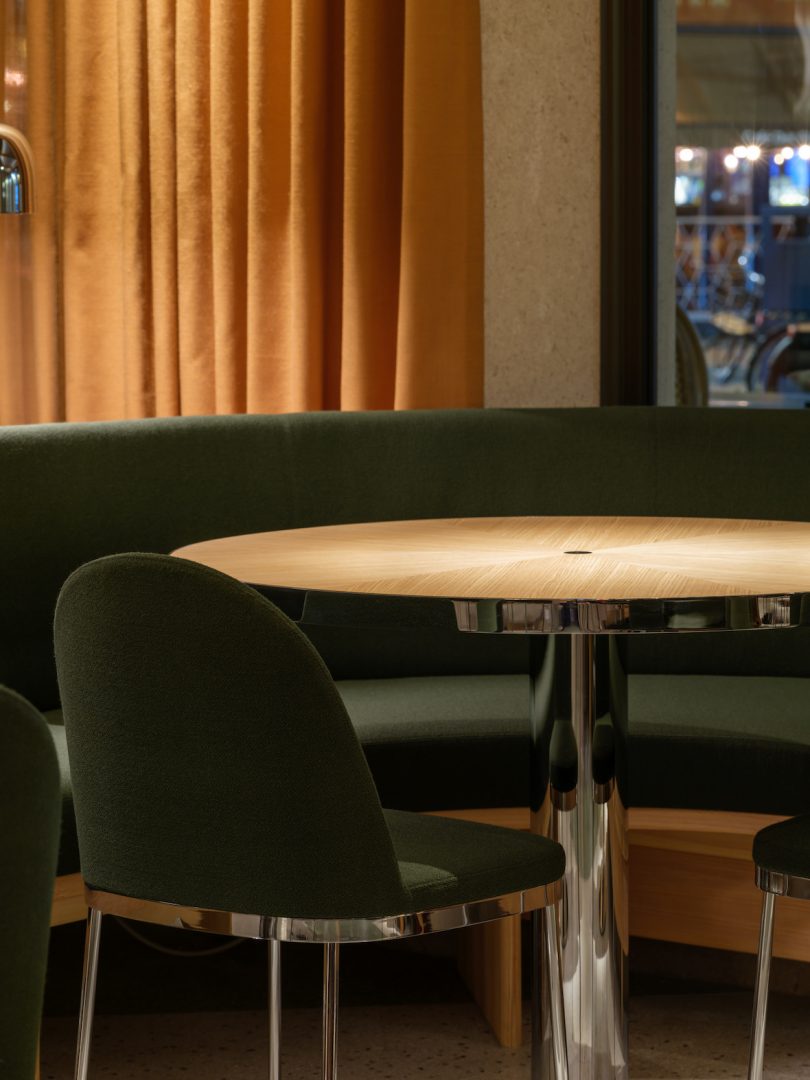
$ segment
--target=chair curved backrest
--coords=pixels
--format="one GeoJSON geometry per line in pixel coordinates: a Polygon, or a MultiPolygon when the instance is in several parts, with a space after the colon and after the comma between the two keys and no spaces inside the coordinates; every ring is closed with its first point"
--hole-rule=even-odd
{"type": "Polygon", "coordinates": [[[43,716],[19,694],[0,686],[0,913],[0,1077],[31,1078],[35,1074],[50,924],[52,895],[57,863],[61,803],[59,769],[53,741],[43,716]]]}
{"type": "Polygon", "coordinates": [[[407,897],[372,777],[344,706],[321,658],[294,624],[256,591],[212,569],[164,555],[131,554],[105,557],[81,567],[65,583],[57,606],[55,626],[56,653],[72,776],[82,870],[87,885],[136,898],[242,913],[284,917],[373,917],[407,911],[407,897]]]}

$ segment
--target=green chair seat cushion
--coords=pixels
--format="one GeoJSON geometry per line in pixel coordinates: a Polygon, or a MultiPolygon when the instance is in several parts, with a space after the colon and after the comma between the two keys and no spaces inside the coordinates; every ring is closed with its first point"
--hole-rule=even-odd
{"type": "Polygon", "coordinates": [[[777,873],[796,876],[810,879],[810,813],[763,828],[755,837],[753,844],[753,859],[757,866],[777,873]]]}
{"type": "Polygon", "coordinates": [[[799,815],[810,808],[810,679],[783,677],[680,675],[631,675],[628,679],[629,736],[627,755],[627,783],[630,805],[799,815]]]}
{"type": "Polygon", "coordinates": [[[341,681],[337,685],[364,750],[384,807],[415,811],[528,805],[529,783],[529,681],[526,675],[477,675],[341,681]]]}
{"type": "Polygon", "coordinates": [[[451,819],[386,809],[385,817],[393,842],[403,881],[412,896],[414,911],[460,904],[533,888],[558,880],[564,872],[565,858],[562,848],[553,841],[521,831],[451,819]]]}

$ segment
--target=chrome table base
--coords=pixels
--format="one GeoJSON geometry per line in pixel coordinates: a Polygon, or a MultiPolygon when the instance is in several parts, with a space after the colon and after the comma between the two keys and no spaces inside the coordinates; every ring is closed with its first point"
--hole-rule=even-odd
{"type": "MultiPolygon", "coordinates": [[[[605,776],[605,761],[600,762],[597,780],[594,776],[593,734],[595,721],[607,707],[607,642],[586,633],[547,638],[545,647],[532,641],[532,738],[534,744],[532,786],[532,830],[555,837],[565,847],[567,862],[560,916],[563,990],[567,1024],[570,1080],[626,1080],[628,1073],[627,977],[628,931],[627,848],[624,813],[613,776],[605,776]],[[545,772],[551,742],[566,764],[564,776],[545,772]],[[604,708],[597,704],[597,688],[605,698],[604,708]]],[[[540,962],[540,942],[534,948],[535,985],[532,1080],[549,1080],[554,1076],[551,1031],[540,1029],[541,1017],[548,1016],[549,968],[540,962]]]]}

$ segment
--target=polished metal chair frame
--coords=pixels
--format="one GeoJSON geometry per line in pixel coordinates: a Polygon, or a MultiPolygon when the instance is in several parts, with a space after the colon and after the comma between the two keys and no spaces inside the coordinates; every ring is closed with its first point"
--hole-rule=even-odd
{"type": "Polygon", "coordinates": [[[562,879],[546,885],[469,903],[375,919],[282,918],[232,913],[127,897],[86,887],[88,914],[75,1073],[76,1080],[87,1080],[92,1032],[102,919],[105,914],[182,929],[268,941],[269,1080],[280,1080],[281,989],[280,974],[280,942],[310,942],[324,945],[322,1080],[335,1080],[337,1073],[337,1031],[339,948],[341,944],[401,939],[460,928],[532,911],[534,924],[535,963],[540,963],[540,939],[549,974],[551,1035],[556,1080],[569,1080],[559,946],[559,928],[556,905],[562,896],[562,879]]]}
{"type": "Polygon", "coordinates": [[[780,873],[757,866],[755,879],[757,885],[764,893],[760,928],[748,1073],[749,1080],[762,1080],[763,1072],[765,1033],[767,1018],[768,992],[774,928],[775,896],[786,896],[810,901],[810,878],[780,873]]]}

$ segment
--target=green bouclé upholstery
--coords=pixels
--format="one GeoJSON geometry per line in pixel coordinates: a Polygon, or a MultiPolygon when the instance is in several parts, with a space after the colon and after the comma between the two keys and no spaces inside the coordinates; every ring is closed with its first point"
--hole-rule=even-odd
{"type": "Polygon", "coordinates": [[[120,555],[98,560],[73,573],[60,594],[55,623],[56,654],[71,764],[83,877],[94,887],[125,895],[229,911],[278,916],[369,918],[415,911],[429,897],[452,897],[448,902],[486,898],[500,874],[509,891],[549,883],[561,875],[561,848],[542,837],[524,837],[509,848],[508,831],[454,827],[406,813],[394,814],[390,832],[364,755],[330,675],[309,641],[277,608],[248,587],[205,567],[159,555],[120,555]]]}
{"type": "MultiPolygon", "coordinates": [[[[392,808],[416,811],[528,805],[529,793],[528,677],[524,675],[451,675],[406,678],[349,680],[336,683],[359,738],[383,804],[392,808]]],[[[73,873],[80,869],[65,736],[61,710],[46,713],[58,752],[63,786],[63,810],[59,873],[73,873]]]]}
{"type": "Polygon", "coordinates": [[[44,718],[25,700],[5,687],[0,687],[0,913],[0,1076],[22,1080],[33,1077],[38,1056],[38,1039],[45,978],[51,908],[59,833],[60,790],[57,760],[44,718]]]}
{"type": "Polygon", "coordinates": [[[810,814],[794,818],[766,827],[755,836],[753,844],[753,860],[757,866],[777,873],[810,879],[810,814]]]}
{"type": "Polygon", "coordinates": [[[634,675],[628,678],[629,737],[627,741],[626,801],[631,805],[791,814],[801,813],[810,803],[810,679],[739,676],[634,675]]]}
{"type": "Polygon", "coordinates": [[[565,867],[565,856],[561,846],[524,832],[452,819],[387,810],[385,816],[400,865],[403,882],[410,891],[414,910],[435,908],[522,890],[533,884],[549,883],[562,877],[565,867]]]}
{"type": "Polygon", "coordinates": [[[527,806],[529,778],[529,683],[527,675],[479,675],[345,681],[337,685],[362,745],[384,806],[416,811],[484,807],[527,806]]]}

